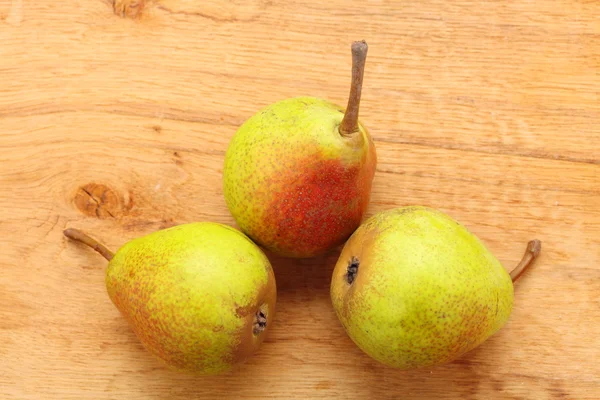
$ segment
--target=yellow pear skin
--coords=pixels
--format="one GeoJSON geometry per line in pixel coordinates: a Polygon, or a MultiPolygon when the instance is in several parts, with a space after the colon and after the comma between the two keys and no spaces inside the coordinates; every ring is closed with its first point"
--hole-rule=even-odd
{"type": "MultiPolygon", "coordinates": [[[[349,336],[360,349],[379,362],[400,369],[410,369],[436,366],[450,362],[478,346],[503,327],[508,320],[513,306],[513,282],[509,274],[478,238],[446,214],[424,206],[410,206],[383,211],[371,217],[356,230],[345,245],[333,272],[330,295],[335,312],[349,336]]],[[[538,253],[533,253],[528,256],[530,262],[538,253]]]]}
{"type": "Polygon", "coordinates": [[[125,318],[145,348],[171,368],[199,374],[211,375],[228,371],[257,351],[272,323],[276,304],[276,285],[272,268],[265,254],[244,234],[228,226],[210,222],[199,222],[175,226],[132,240],[121,247],[114,255],[82,233],[74,230],[65,231],[66,236],[90,244],[109,259],[106,275],[106,286],[110,299],[125,318]]]}

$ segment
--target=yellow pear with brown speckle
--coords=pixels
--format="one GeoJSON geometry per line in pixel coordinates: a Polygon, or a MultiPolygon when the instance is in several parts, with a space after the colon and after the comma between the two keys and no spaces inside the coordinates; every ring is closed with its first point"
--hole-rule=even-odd
{"type": "Polygon", "coordinates": [[[180,225],[154,232],[126,243],[114,254],[101,244],[78,230],[68,229],[64,231],[65,236],[91,246],[109,260],[106,276],[106,286],[110,299],[125,318],[145,348],[152,354],[174,369],[209,375],[226,372],[245,360],[258,350],[272,324],[276,301],[276,284],[270,262],[260,248],[241,232],[223,224],[208,222],[199,222],[180,225]]]}
{"type": "Polygon", "coordinates": [[[460,224],[442,212],[421,205],[387,210],[374,215],[358,228],[345,245],[334,270],[331,285],[331,300],[337,316],[351,339],[368,355],[382,363],[400,369],[430,367],[450,362],[478,346],[502,328],[508,320],[513,306],[513,282],[537,255],[540,249],[540,241],[531,241],[523,259],[517,268],[509,274],[479,239],[460,224]]]}

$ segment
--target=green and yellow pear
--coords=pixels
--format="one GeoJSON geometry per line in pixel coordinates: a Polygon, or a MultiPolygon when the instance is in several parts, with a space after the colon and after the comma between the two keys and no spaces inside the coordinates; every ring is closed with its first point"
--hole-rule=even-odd
{"type": "Polygon", "coordinates": [[[298,97],[286,99],[267,106],[248,119],[235,133],[226,152],[223,175],[224,194],[227,206],[240,229],[256,243],[277,254],[289,257],[303,258],[315,256],[343,243],[360,224],[369,202],[376,163],[376,151],[369,132],[358,120],[359,105],[368,44],[362,41],[353,43],[352,48],[353,61],[351,90],[346,110],[326,100],[313,97],[298,97]]]}
{"type": "Polygon", "coordinates": [[[503,327],[508,320],[513,306],[513,282],[540,252],[541,244],[538,240],[531,241],[521,263],[509,274],[478,238],[449,216],[437,210],[422,206],[410,206],[392,209],[375,214],[359,227],[345,244],[333,273],[331,285],[331,300],[336,314],[348,335],[360,349],[379,362],[400,369],[431,367],[450,362],[478,346],[503,327]]]}
{"type": "Polygon", "coordinates": [[[273,320],[276,302],[276,284],[270,262],[259,247],[240,231],[222,224],[210,222],[194,222],[160,230],[127,242],[114,254],[101,244],[80,231],[73,229],[64,230],[65,236],[89,245],[109,260],[105,281],[109,297],[127,321],[145,348],[171,368],[199,374],[211,375],[227,371],[248,358],[259,348],[273,320]]]}

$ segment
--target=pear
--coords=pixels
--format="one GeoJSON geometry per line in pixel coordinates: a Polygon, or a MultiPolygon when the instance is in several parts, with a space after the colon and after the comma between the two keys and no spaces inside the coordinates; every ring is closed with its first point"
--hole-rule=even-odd
{"type": "Polygon", "coordinates": [[[196,222],[172,227],[129,241],[114,254],[104,246],[80,231],[73,229],[64,230],[65,236],[89,245],[109,260],[105,279],[108,296],[127,321],[144,347],[171,369],[206,375],[213,375],[230,370],[257,351],[272,323],[276,301],[276,284],[271,264],[260,248],[241,232],[228,226],[211,222],[196,222]]]}
{"type": "Polygon", "coordinates": [[[346,111],[329,101],[313,97],[294,97],[277,102],[260,110],[241,125],[229,143],[224,162],[223,179],[224,194],[227,206],[240,229],[255,242],[274,253],[287,257],[304,258],[322,254],[333,247],[342,245],[359,225],[368,206],[376,164],[376,151],[370,134],[358,119],[362,83],[368,46],[364,41],[352,43],[352,83],[346,111]]]}
{"type": "Polygon", "coordinates": [[[401,369],[432,367],[450,362],[478,346],[502,328],[509,318],[513,305],[513,283],[538,254],[542,245],[538,240],[531,241],[519,266],[509,274],[478,238],[449,216],[437,210],[422,206],[411,206],[392,209],[375,214],[359,227],[344,246],[333,273],[330,290],[332,304],[336,314],[348,335],[361,350],[374,359],[386,365],[401,369]]]}

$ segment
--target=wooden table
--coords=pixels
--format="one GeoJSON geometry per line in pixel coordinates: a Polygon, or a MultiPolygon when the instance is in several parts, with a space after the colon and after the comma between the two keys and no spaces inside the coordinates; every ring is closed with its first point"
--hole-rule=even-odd
{"type": "Polygon", "coordinates": [[[594,0],[518,1],[262,1],[180,0],[55,2],[0,0],[0,399],[210,399],[229,398],[320,399],[600,399],[600,3],[594,0]],[[258,354],[232,374],[206,379],[170,372],[144,350],[108,298],[104,286],[105,261],[95,253],[68,242],[61,234],[65,227],[82,228],[115,249],[128,240],[179,223],[202,220],[234,224],[224,202],[221,181],[224,152],[237,127],[262,106],[287,97],[309,94],[345,105],[350,79],[350,41],[365,38],[370,46],[361,113],[376,142],[379,159],[369,214],[401,205],[424,204],[447,212],[474,231],[510,270],[519,259],[528,240],[538,237],[544,243],[541,257],[516,285],[516,305],[508,325],[483,345],[448,366],[405,373],[378,365],[354,346],[337,321],[329,301],[329,280],[339,249],[316,259],[297,261],[273,258],[279,291],[276,324],[258,354]]]}

